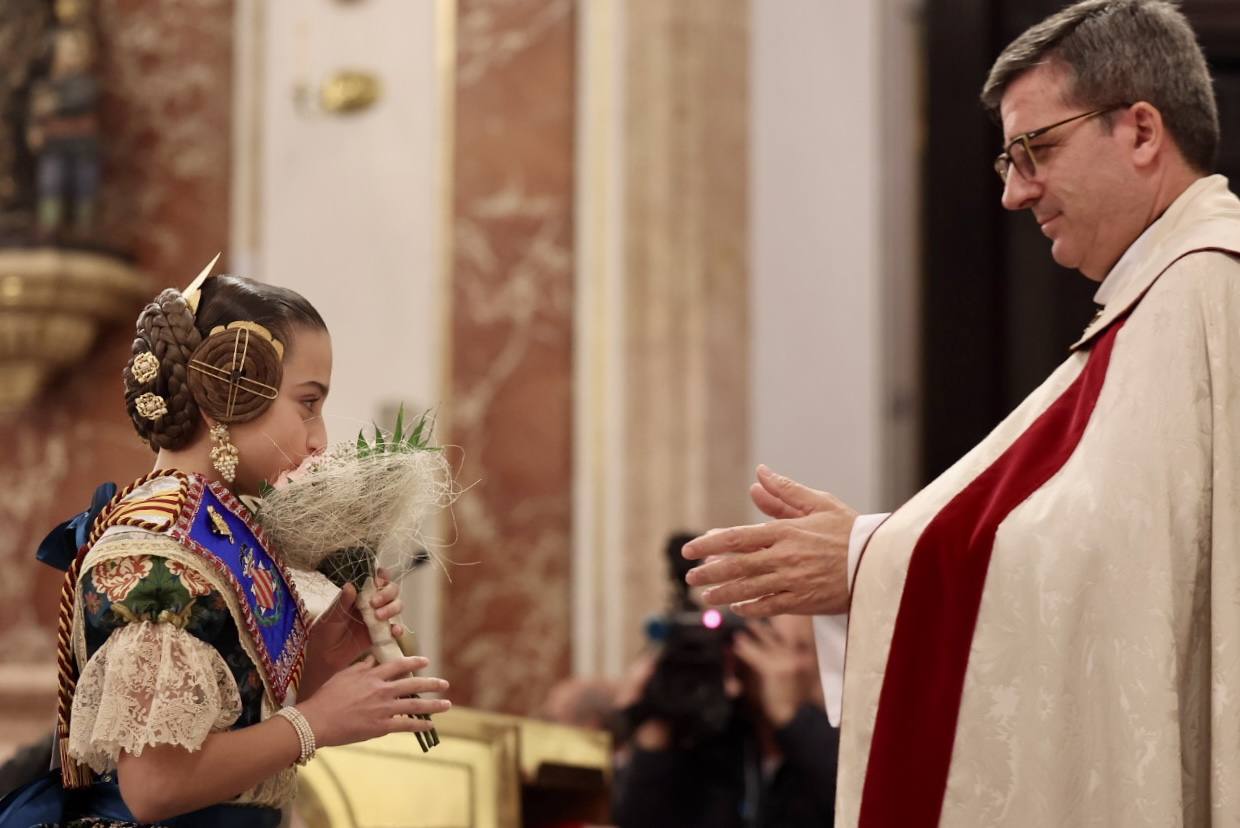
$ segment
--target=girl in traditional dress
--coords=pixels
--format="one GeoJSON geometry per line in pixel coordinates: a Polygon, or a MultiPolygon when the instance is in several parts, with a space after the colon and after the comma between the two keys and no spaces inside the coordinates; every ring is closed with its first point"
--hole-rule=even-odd
{"type": "MultiPolygon", "coordinates": [[[[39,551],[41,559],[68,568],[61,608],[57,771],[0,802],[0,825],[233,827],[276,826],[294,794],[295,770],[320,747],[357,742],[397,731],[422,732],[432,727],[422,715],[447,710],[449,702],[416,697],[446,690],[444,680],[410,676],[427,665],[420,657],[379,665],[369,658],[358,661],[371,639],[353,607],[357,592],[348,585],[333,608],[311,625],[278,550],[270,548],[240,497],[252,494],[326,445],[322,409],[330,387],[331,342],[322,318],[306,300],[292,291],[236,277],[203,277],[185,291],[165,290],[139,316],[132,357],[123,372],[128,410],[138,433],[158,453],[154,471],[113,496],[104,490],[91,511],[54,531],[39,551]]],[[[382,580],[372,604],[379,619],[395,619],[402,608],[396,584],[382,580]]]]}

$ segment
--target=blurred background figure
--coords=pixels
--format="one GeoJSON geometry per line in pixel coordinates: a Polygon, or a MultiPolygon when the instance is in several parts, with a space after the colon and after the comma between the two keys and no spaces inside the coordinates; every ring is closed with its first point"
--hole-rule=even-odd
{"type": "Polygon", "coordinates": [[[566,678],[553,686],[538,714],[540,718],[570,726],[600,730],[608,729],[611,725],[616,703],[616,682],[598,679],[566,678]]]}
{"type": "Polygon", "coordinates": [[[30,149],[38,159],[36,236],[39,240],[84,243],[94,241],[100,169],[98,109],[100,91],[95,73],[96,55],[94,23],[89,0],[54,0],[55,24],[49,36],[50,52],[47,73],[34,84],[31,91],[27,138],[30,149]]]}
{"type": "Polygon", "coordinates": [[[649,625],[658,649],[634,664],[619,696],[619,735],[628,748],[619,765],[614,818],[620,828],[672,826],[730,828],[819,826],[832,824],[838,732],[828,722],[823,703],[810,619],[788,616],[746,625],[716,612],[703,613],[690,596],[682,576],[689,564],[680,557],[680,549],[693,535],[673,535],[666,548],[673,596],[667,613],[649,625]]]}

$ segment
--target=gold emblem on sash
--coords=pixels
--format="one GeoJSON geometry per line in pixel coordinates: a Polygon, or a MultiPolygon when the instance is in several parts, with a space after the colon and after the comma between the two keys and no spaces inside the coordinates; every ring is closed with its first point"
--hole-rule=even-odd
{"type": "Polygon", "coordinates": [[[236,543],[234,537],[230,528],[224,519],[213,506],[208,505],[207,510],[210,520],[212,533],[219,537],[227,539],[230,544],[236,543]]]}

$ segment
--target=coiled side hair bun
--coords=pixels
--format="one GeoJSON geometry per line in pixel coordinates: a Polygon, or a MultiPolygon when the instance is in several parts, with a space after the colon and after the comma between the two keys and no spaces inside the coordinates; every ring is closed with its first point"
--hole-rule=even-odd
{"type": "Polygon", "coordinates": [[[139,315],[131,357],[123,372],[127,410],[139,435],[153,450],[182,448],[192,440],[201,418],[188,381],[188,366],[192,355],[203,339],[195,324],[195,319],[179,290],[169,288],[161,292],[139,315]],[[158,376],[147,382],[141,382],[135,374],[135,361],[141,354],[150,352],[158,361],[158,376]],[[147,394],[153,394],[163,399],[168,411],[156,419],[150,418],[139,411],[138,399],[147,394]]]}

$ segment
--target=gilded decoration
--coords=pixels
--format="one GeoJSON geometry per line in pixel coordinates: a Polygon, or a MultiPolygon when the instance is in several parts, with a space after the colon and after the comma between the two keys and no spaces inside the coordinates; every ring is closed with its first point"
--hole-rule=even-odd
{"type": "Polygon", "coordinates": [[[163,398],[155,394],[148,392],[138,397],[135,402],[136,408],[139,414],[147,419],[154,421],[159,419],[168,413],[166,402],[163,398]]]}
{"type": "Polygon", "coordinates": [[[138,355],[135,359],[132,368],[132,372],[135,379],[140,383],[145,384],[153,381],[158,377],[160,364],[158,358],[152,353],[148,351],[138,355]]]}
{"type": "Polygon", "coordinates": [[[25,409],[54,375],[84,358],[104,325],[132,318],[148,290],[144,280],[117,253],[102,246],[98,229],[102,138],[97,115],[103,92],[98,76],[99,56],[97,11],[92,0],[63,0],[54,4],[39,0],[8,0],[0,5],[0,415],[25,409]]]}

